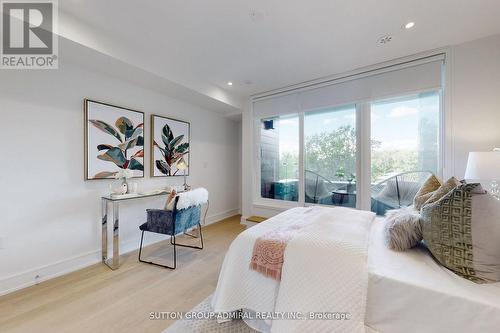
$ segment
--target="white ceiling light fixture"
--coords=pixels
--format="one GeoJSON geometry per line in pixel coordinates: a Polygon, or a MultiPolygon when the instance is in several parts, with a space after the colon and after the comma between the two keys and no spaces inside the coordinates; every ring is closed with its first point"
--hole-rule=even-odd
{"type": "Polygon", "coordinates": [[[227,84],[228,86],[232,86],[234,84],[230,81],[228,81],[227,84]]]}
{"type": "Polygon", "coordinates": [[[383,45],[387,44],[387,43],[391,42],[393,37],[389,35],[385,35],[387,36],[380,37],[377,42],[378,44],[383,45]]]}
{"type": "Polygon", "coordinates": [[[409,22],[405,24],[404,28],[408,30],[409,29],[413,28],[415,26],[415,22],[409,22]]]}

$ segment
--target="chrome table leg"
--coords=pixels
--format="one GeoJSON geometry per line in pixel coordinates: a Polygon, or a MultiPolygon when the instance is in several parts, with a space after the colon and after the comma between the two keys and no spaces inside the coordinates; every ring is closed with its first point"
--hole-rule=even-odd
{"type": "Polygon", "coordinates": [[[112,269],[117,269],[119,266],[119,212],[119,202],[113,202],[113,216],[114,220],[113,231],[113,254],[112,269]]]}
{"type": "Polygon", "coordinates": [[[102,199],[101,225],[102,229],[102,262],[106,264],[107,264],[108,254],[107,229],[108,225],[107,220],[108,222],[108,202],[106,199],[102,199]]]}
{"type": "Polygon", "coordinates": [[[102,217],[102,259],[103,263],[113,270],[117,269],[119,266],[119,226],[119,202],[112,202],[113,218],[113,236],[111,240],[112,245],[113,249],[113,256],[111,260],[108,256],[107,227],[108,217],[108,201],[103,198],[102,217]]]}

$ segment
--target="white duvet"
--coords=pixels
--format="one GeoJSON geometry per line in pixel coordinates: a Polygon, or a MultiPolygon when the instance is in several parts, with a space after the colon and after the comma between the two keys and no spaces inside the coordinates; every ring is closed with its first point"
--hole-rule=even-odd
{"type": "Polygon", "coordinates": [[[217,288],[212,301],[213,310],[217,312],[229,312],[241,309],[279,314],[290,312],[300,312],[306,316],[337,313],[348,314],[349,320],[269,320],[265,329],[274,333],[289,332],[363,332],[365,312],[368,275],[367,262],[367,252],[370,227],[375,217],[374,213],[344,208],[309,207],[291,209],[245,231],[234,240],[224,260],[217,288]],[[257,238],[279,226],[298,222],[303,221],[306,225],[299,234],[289,241],[285,250],[282,277],[280,282],[264,276],[249,268],[254,243],[257,238]]]}

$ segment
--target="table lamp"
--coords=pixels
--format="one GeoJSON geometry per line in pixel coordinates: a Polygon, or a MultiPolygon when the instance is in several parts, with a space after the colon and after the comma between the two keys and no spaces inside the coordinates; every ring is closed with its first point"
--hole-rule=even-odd
{"type": "Polygon", "coordinates": [[[184,190],[188,190],[189,186],[187,185],[186,178],[186,169],[188,168],[188,164],[187,163],[184,159],[185,158],[181,158],[177,163],[176,165],[177,169],[183,171],[184,178],[184,182],[183,187],[184,185],[184,190]]]}
{"type": "Polygon", "coordinates": [[[485,180],[491,181],[489,191],[497,200],[500,200],[500,193],[497,181],[500,180],[500,151],[496,148],[494,151],[488,152],[470,152],[468,158],[467,166],[464,178],[474,180],[485,180]]]}

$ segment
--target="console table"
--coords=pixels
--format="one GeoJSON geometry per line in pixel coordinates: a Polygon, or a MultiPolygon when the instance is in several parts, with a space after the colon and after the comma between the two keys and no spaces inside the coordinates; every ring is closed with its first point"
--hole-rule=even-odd
{"type": "Polygon", "coordinates": [[[101,219],[102,227],[102,262],[113,270],[117,269],[119,266],[119,225],[119,204],[123,201],[139,199],[151,197],[155,197],[170,194],[166,191],[162,191],[164,192],[136,194],[130,194],[118,196],[108,195],[102,197],[102,221],[101,219]],[[108,258],[108,213],[109,203],[112,207],[113,217],[113,236],[111,239],[113,250],[113,258],[108,258]]]}

